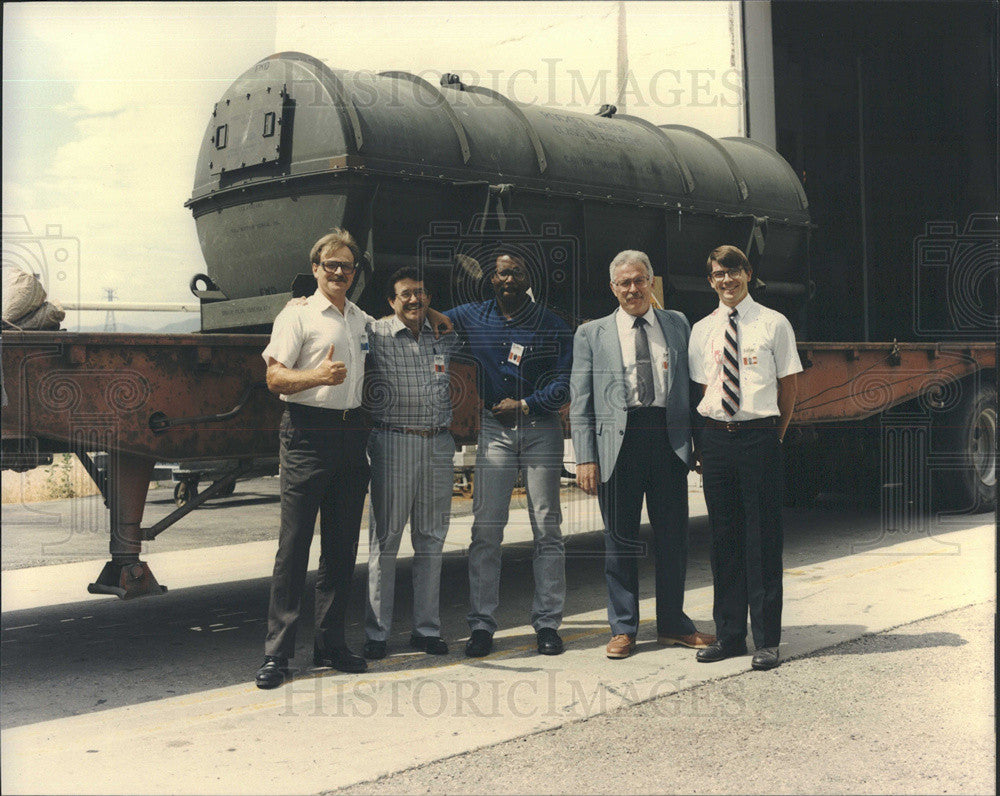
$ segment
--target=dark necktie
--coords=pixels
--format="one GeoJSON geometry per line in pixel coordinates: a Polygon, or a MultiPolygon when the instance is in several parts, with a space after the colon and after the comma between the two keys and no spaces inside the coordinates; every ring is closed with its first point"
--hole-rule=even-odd
{"type": "Polygon", "coordinates": [[[729,321],[725,331],[723,366],[723,379],[722,386],[723,390],[722,405],[727,415],[733,417],[740,408],[740,387],[738,329],[736,324],[737,310],[733,308],[729,316],[729,321]]]}
{"type": "Polygon", "coordinates": [[[647,407],[652,405],[655,397],[652,365],[648,338],[645,326],[647,322],[644,317],[637,317],[634,323],[635,335],[636,373],[638,389],[638,399],[641,406],[647,407]]]}

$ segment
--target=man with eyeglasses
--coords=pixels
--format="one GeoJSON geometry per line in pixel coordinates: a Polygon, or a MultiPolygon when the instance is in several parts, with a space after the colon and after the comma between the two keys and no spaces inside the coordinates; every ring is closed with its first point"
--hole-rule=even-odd
{"type": "Polygon", "coordinates": [[[693,326],[689,350],[690,378],[701,387],[703,396],[697,407],[703,427],[695,432],[712,535],[712,564],[717,642],[696,654],[699,662],[715,662],[746,653],[746,625],[748,608],[755,649],[751,668],[764,671],[779,666],[782,599],[782,442],[793,413],[797,389],[797,374],[802,370],[791,325],[783,315],[756,302],[748,293],[753,272],[743,251],[725,244],[712,251],[707,258],[708,281],[721,300],[717,309],[693,326]]]}
{"type": "Polygon", "coordinates": [[[570,416],[579,487],[589,495],[597,495],[605,527],[605,574],[608,593],[608,615],[612,636],[605,650],[609,659],[625,659],[635,651],[639,617],[638,563],[647,551],[639,536],[642,504],[645,498],[651,528],[655,578],[657,640],[661,645],[706,648],[716,638],[698,631],[683,609],[687,554],[688,509],[687,478],[692,454],[687,353],[689,325],[682,313],[652,307],[653,271],[647,254],[628,249],[615,256],[609,268],[612,291],[620,307],[604,318],[580,325],[574,339],[570,416]]]}
{"type": "Polygon", "coordinates": [[[371,324],[371,355],[365,393],[374,424],[369,443],[371,467],[371,497],[367,599],[363,656],[369,660],[385,658],[392,625],[396,561],[404,527],[409,520],[413,551],[413,622],[409,646],[433,655],[447,655],[448,645],[440,636],[440,578],[443,546],[449,524],[453,483],[454,439],[449,430],[452,416],[449,359],[459,341],[454,333],[435,338],[427,315],[431,296],[417,267],[402,267],[389,278],[385,294],[394,314],[371,324]]]}
{"type": "Polygon", "coordinates": [[[530,278],[525,259],[514,251],[500,251],[490,280],[496,298],[462,305],[446,312],[478,366],[479,395],[483,402],[474,481],[472,539],[469,550],[470,607],[468,618],[471,634],[464,653],[471,658],[490,654],[497,622],[503,532],[508,520],[511,495],[519,469],[523,472],[534,543],[533,567],[534,589],[531,622],[536,632],[536,648],[541,655],[562,654],[564,644],[557,631],[562,619],[566,588],[564,543],[561,532],[560,483],[563,455],[563,434],[558,409],[569,401],[568,383],[571,360],[571,331],[563,320],[528,297],[530,278]]]}
{"type": "Polygon", "coordinates": [[[256,673],[256,686],[267,690],[282,685],[288,673],[289,659],[294,656],[296,626],[300,615],[311,542],[319,512],[321,553],[315,591],[314,663],[346,672],[365,672],[366,661],[348,648],[345,638],[345,619],[369,474],[366,452],[369,425],[361,407],[365,360],[368,349],[367,325],[375,320],[347,299],[361,251],[348,231],[336,229],[315,242],[309,256],[318,289],[306,300],[288,304],[275,319],[270,342],[263,352],[269,389],[287,403],[279,431],[280,455],[281,523],[271,587],[264,663],[256,673]]]}

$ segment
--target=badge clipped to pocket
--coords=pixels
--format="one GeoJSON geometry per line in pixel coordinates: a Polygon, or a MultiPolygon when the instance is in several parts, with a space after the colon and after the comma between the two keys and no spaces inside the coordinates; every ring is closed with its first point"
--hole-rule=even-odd
{"type": "Polygon", "coordinates": [[[446,359],[444,355],[439,354],[434,356],[433,365],[433,373],[436,375],[443,375],[446,371],[446,359]]]}
{"type": "Polygon", "coordinates": [[[663,353],[661,360],[661,369],[664,375],[665,376],[669,374],[669,350],[663,353]]]}
{"type": "Polygon", "coordinates": [[[367,332],[363,332],[360,336],[360,349],[363,354],[367,354],[369,351],[369,343],[368,336],[367,332]]]}
{"type": "Polygon", "coordinates": [[[508,356],[507,361],[515,366],[519,366],[524,352],[524,346],[517,343],[512,343],[508,356]]]}

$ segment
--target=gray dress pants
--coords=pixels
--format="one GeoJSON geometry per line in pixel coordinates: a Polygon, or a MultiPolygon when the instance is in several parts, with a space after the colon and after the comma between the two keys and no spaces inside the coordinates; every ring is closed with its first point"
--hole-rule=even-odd
{"type": "Polygon", "coordinates": [[[369,441],[372,473],[368,573],[368,600],[365,619],[365,632],[368,639],[386,641],[391,631],[395,590],[396,561],[405,525],[409,522],[414,556],[412,566],[413,590],[413,617],[412,634],[419,636],[440,636],[440,580],[442,551],[449,524],[454,477],[455,440],[446,429],[432,436],[423,436],[385,429],[375,429],[369,441]]]}

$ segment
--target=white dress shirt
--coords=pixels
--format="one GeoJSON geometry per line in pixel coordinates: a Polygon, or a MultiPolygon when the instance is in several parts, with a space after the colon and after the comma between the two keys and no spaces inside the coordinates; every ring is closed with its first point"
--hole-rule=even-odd
{"type": "MultiPolygon", "coordinates": [[[[669,355],[661,327],[652,307],[644,315],[653,373],[654,393],[653,406],[666,407],[667,395],[667,370],[670,366],[669,355]]],[[[635,338],[638,330],[634,328],[635,318],[619,307],[616,314],[616,321],[626,380],[628,390],[626,403],[628,407],[637,407],[641,405],[638,393],[638,381],[636,373],[636,351],[635,338]]]]}
{"type": "Polygon", "coordinates": [[[331,345],[335,346],[333,361],[344,361],[348,377],[340,385],[321,385],[290,395],[281,395],[281,400],[317,407],[341,410],[353,409],[361,406],[366,355],[369,347],[367,325],[376,320],[347,299],[343,314],[318,290],[303,304],[286,306],[275,319],[270,342],[261,354],[266,363],[270,357],[291,369],[304,370],[315,368],[325,359],[331,345]]]}
{"type": "Polygon", "coordinates": [[[792,328],[785,316],[756,302],[748,295],[736,306],[740,364],[740,407],[734,416],[729,417],[722,407],[722,364],[725,330],[728,325],[731,308],[721,303],[718,308],[693,326],[688,349],[690,378],[708,387],[696,410],[703,416],[724,422],[758,419],[780,415],[777,400],[778,379],[802,371],[792,328]]]}

